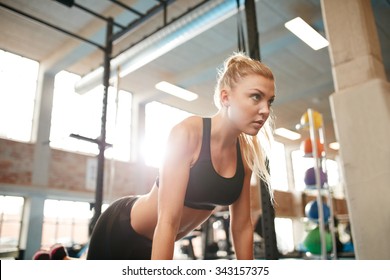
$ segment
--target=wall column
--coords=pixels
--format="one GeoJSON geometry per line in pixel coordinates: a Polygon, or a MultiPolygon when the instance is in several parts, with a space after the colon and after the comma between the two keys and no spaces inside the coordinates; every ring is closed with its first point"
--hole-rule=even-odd
{"type": "Polygon", "coordinates": [[[33,133],[33,140],[36,144],[34,154],[32,178],[32,185],[43,187],[47,187],[49,179],[49,173],[50,157],[51,157],[49,141],[50,137],[51,117],[53,102],[53,98],[55,74],[45,71],[45,68],[41,66],[39,70],[35,114],[36,123],[34,124],[33,133]]]}
{"type": "Polygon", "coordinates": [[[42,228],[44,217],[44,206],[45,196],[38,196],[32,195],[25,199],[25,204],[23,216],[23,220],[21,236],[21,249],[24,249],[24,260],[31,260],[34,254],[41,248],[42,232],[42,228]]]}
{"type": "Polygon", "coordinates": [[[139,101],[137,97],[133,95],[132,106],[131,111],[132,109],[132,116],[131,121],[132,119],[131,138],[131,162],[143,163],[143,153],[142,148],[145,135],[145,104],[139,101]]]}
{"type": "Polygon", "coordinates": [[[42,188],[42,196],[31,196],[26,199],[26,205],[23,220],[29,222],[22,224],[21,243],[21,248],[25,250],[24,259],[31,259],[35,252],[40,249],[42,236],[42,227],[44,216],[44,209],[45,195],[43,191],[48,186],[50,170],[51,151],[49,143],[51,122],[51,117],[53,102],[53,98],[55,74],[46,71],[45,67],[41,65],[39,70],[35,109],[35,122],[33,126],[32,138],[35,145],[32,172],[32,185],[37,187],[42,188]]]}
{"type": "Polygon", "coordinates": [[[330,43],[329,47],[335,91],[331,96],[330,100],[336,135],[340,145],[341,166],[343,173],[345,190],[355,249],[356,259],[390,259],[390,241],[388,237],[390,230],[390,133],[390,85],[386,79],[374,17],[371,5],[369,0],[321,0],[323,17],[325,21],[325,30],[330,43]]]}

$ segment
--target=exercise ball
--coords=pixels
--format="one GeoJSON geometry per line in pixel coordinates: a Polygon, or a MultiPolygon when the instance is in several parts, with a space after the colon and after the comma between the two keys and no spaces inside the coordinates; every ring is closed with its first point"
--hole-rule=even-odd
{"type": "MultiPolygon", "coordinates": [[[[305,213],[308,218],[313,221],[318,222],[319,218],[319,209],[318,204],[316,200],[311,200],[313,201],[308,202],[305,207],[305,213]]],[[[323,203],[322,206],[324,215],[324,219],[325,223],[327,223],[329,219],[330,215],[330,209],[327,204],[323,203]]]]}
{"type": "MultiPolygon", "coordinates": [[[[314,128],[317,129],[321,127],[322,127],[323,123],[322,115],[316,111],[312,111],[313,116],[314,128]]],[[[303,114],[300,120],[300,124],[304,127],[310,126],[309,125],[309,117],[308,112],[307,112],[303,114]]]]}
{"type": "MultiPolygon", "coordinates": [[[[306,250],[311,253],[315,255],[321,255],[321,237],[319,227],[315,228],[309,232],[304,240],[303,244],[306,250]]],[[[332,248],[332,238],[331,234],[327,231],[325,231],[325,236],[326,250],[328,253],[331,252],[332,248]]]]}
{"type": "MultiPolygon", "coordinates": [[[[305,140],[301,142],[301,147],[300,145],[301,150],[304,154],[305,157],[313,157],[313,153],[312,142],[310,138],[306,138],[305,140]]],[[[323,152],[324,152],[324,145],[321,143],[319,139],[316,140],[317,152],[317,156],[320,157],[321,157],[323,152]]]]}
{"type": "MultiPolygon", "coordinates": [[[[307,169],[304,176],[304,181],[306,185],[308,188],[312,188],[316,186],[316,180],[315,171],[314,167],[307,169]]],[[[322,188],[327,181],[327,175],[321,169],[319,170],[320,176],[320,185],[322,188]]]]}

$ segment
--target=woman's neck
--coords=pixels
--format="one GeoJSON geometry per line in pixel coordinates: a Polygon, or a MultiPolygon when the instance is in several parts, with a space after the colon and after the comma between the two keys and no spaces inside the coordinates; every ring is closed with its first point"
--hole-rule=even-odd
{"type": "Polygon", "coordinates": [[[215,141],[221,145],[221,147],[229,147],[233,145],[235,146],[240,132],[239,130],[235,129],[228,117],[227,114],[223,114],[223,113],[224,112],[220,111],[218,113],[211,118],[212,123],[211,130],[211,138],[215,141]]]}

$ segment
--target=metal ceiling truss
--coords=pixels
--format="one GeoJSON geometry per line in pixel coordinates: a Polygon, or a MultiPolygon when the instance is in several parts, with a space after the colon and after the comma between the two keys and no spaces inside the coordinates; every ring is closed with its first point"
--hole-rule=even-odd
{"type": "MultiPolygon", "coordinates": [[[[70,8],[75,7],[99,19],[104,20],[107,24],[106,40],[104,46],[92,41],[77,34],[16,9],[1,2],[0,6],[17,14],[66,34],[84,42],[95,46],[104,52],[104,67],[103,82],[104,90],[101,123],[101,133],[98,138],[93,139],[79,135],[72,134],[69,136],[97,144],[99,148],[98,160],[97,177],[94,208],[94,214],[90,222],[90,233],[101,213],[101,208],[103,200],[104,164],[104,153],[106,148],[112,146],[106,142],[106,126],[107,102],[110,72],[110,64],[112,57],[112,53],[113,43],[133,29],[146,21],[163,10],[164,15],[163,20],[163,26],[159,28],[139,41],[130,46],[123,52],[144,40],[163,28],[181,18],[211,0],[205,0],[192,7],[182,14],[168,22],[167,21],[168,6],[176,1],[173,0],[156,0],[157,4],[151,8],[145,13],[140,12],[118,0],[111,0],[109,1],[136,15],[136,19],[132,21],[126,26],[116,22],[110,17],[106,17],[88,8],[76,3],[75,0],[54,0],[70,8]],[[119,27],[120,31],[113,33],[113,26],[119,27]]],[[[261,188],[261,199],[263,206],[263,214],[266,222],[263,225],[266,230],[266,245],[266,259],[277,259],[278,255],[276,247],[276,241],[273,221],[274,215],[273,207],[269,203],[269,197],[262,181],[261,188]]],[[[258,44],[258,35],[256,23],[255,5],[253,0],[249,0],[245,2],[245,7],[247,19],[248,36],[249,50],[253,58],[260,59],[260,54],[258,44]]],[[[236,1],[239,9],[239,0],[236,1]]],[[[243,46],[245,42],[241,42],[243,46]]]]}

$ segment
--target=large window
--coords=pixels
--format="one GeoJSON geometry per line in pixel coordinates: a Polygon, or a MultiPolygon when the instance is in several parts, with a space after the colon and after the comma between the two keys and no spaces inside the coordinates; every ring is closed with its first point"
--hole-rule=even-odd
{"type": "Polygon", "coordinates": [[[66,246],[72,246],[75,244],[83,244],[87,243],[89,235],[88,233],[89,221],[92,216],[92,212],[89,203],[85,202],[64,201],[52,200],[49,199],[45,201],[44,210],[44,219],[42,233],[42,248],[50,248],[53,244],[60,243],[64,244],[66,246]]]}
{"type": "MultiPolygon", "coordinates": [[[[71,247],[74,245],[83,245],[87,243],[89,239],[89,224],[93,213],[88,202],[60,200],[46,199],[44,206],[44,219],[42,229],[42,235],[41,248],[49,248],[56,243],[60,243],[67,247],[71,247]]],[[[102,204],[102,213],[106,210],[109,204],[102,204]]]]}
{"type": "Polygon", "coordinates": [[[173,107],[157,102],[153,102],[146,104],[145,111],[146,118],[145,123],[145,140],[143,146],[143,153],[146,164],[153,167],[159,167],[161,163],[165,150],[166,142],[172,127],[187,117],[191,116],[191,114],[173,107]]]}
{"type": "MultiPolygon", "coordinates": [[[[83,95],[75,94],[74,85],[80,78],[79,76],[62,70],[56,75],[53,102],[50,143],[52,147],[75,152],[82,152],[90,154],[98,154],[98,149],[96,144],[69,137],[71,133],[91,138],[96,138],[100,135],[103,93],[103,87],[99,86],[90,92],[83,95]]],[[[25,142],[31,141],[32,128],[34,113],[39,63],[35,61],[4,51],[0,50],[0,83],[2,87],[0,94],[0,119],[5,121],[0,121],[0,137],[25,142]]],[[[108,98],[107,121],[107,142],[114,146],[106,151],[106,156],[125,161],[130,159],[131,98],[131,93],[110,87],[108,98]]]]}
{"type": "Polygon", "coordinates": [[[24,202],[24,198],[20,197],[6,196],[0,196],[0,250],[14,250],[19,248],[19,243],[23,212],[24,202]]]}
{"type": "MultiPolygon", "coordinates": [[[[63,71],[56,75],[53,103],[50,142],[52,147],[75,152],[80,152],[97,155],[98,153],[98,148],[96,144],[90,142],[69,137],[70,133],[94,139],[100,136],[101,128],[101,123],[103,95],[104,91],[102,86],[97,87],[93,90],[85,94],[81,95],[75,92],[74,85],[81,77],[74,74],[63,71]]],[[[120,160],[127,161],[130,159],[130,140],[131,118],[131,102],[132,98],[131,93],[110,87],[108,93],[108,97],[106,131],[106,142],[114,145],[113,148],[106,150],[106,156],[110,156],[120,160]]]]}
{"type": "Polygon", "coordinates": [[[295,248],[293,234],[293,223],[291,219],[285,218],[275,218],[275,231],[277,239],[277,245],[278,249],[282,254],[286,254],[290,252],[293,252],[295,248]]]}
{"type": "Polygon", "coordinates": [[[283,191],[288,191],[287,169],[286,162],[285,153],[285,149],[283,144],[275,141],[273,144],[270,157],[270,165],[271,181],[271,185],[273,189],[283,191]]]}
{"type": "Polygon", "coordinates": [[[33,119],[37,80],[38,75],[39,63],[35,61],[10,53],[0,50],[0,82],[1,86],[0,95],[0,137],[26,142],[31,141],[31,135],[33,119]]]}

